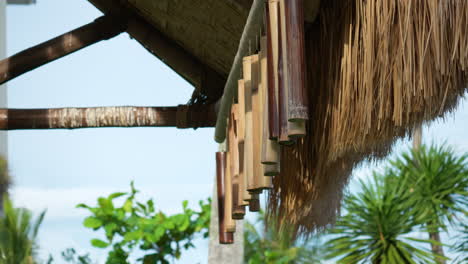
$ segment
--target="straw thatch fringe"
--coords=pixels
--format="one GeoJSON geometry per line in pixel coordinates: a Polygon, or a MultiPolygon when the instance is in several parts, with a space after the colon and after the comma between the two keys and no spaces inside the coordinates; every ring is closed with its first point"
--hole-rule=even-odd
{"type": "Polygon", "coordinates": [[[468,87],[468,0],[376,0],[372,1],[358,0],[331,0],[322,2],[318,20],[306,33],[310,113],[307,137],[299,141],[294,147],[283,147],[281,175],[273,180],[275,188],[270,195],[269,212],[279,212],[281,220],[296,225],[299,234],[307,234],[332,222],[339,209],[342,191],[353,169],[363,160],[373,160],[385,157],[389,152],[393,143],[399,138],[408,136],[416,125],[432,120],[454,109],[468,87]]]}

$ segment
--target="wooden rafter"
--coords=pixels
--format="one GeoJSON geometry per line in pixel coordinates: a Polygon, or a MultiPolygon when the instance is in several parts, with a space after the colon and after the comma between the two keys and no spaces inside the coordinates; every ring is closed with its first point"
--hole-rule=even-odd
{"type": "Polygon", "coordinates": [[[213,106],[191,106],[181,105],[174,107],[136,107],[132,106],[110,107],[76,108],[29,109],[0,109],[0,130],[37,129],[69,129],[86,128],[109,127],[167,127],[188,128],[211,127],[215,126],[216,116],[213,106]]]}
{"type": "Polygon", "coordinates": [[[27,72],[88,46],[103,40],[109,39],[118,35],[125,30],[125,21],[117,17],[103,16],[88,24],[35,46],[20,52],[12,56],[0,61],[0,85],[27,72]]]}
{"type": "Polygon", "coordinates": [[[136,40],[150,52],[160,59],[182,77],[190,83],[201,93],[205,95],[209,95],[212,101],[217,100],[221,95],[226,78],[211,67],[205,64],[198,58],[186,50],[176,42],[154,27],[139,15],[135,9],[131,4],[126,4],[121,1],[111,0],[88,0],[95,6],[105,14],[124,13],[128,20],[128,26],[127,31],[130,36],[136,40]]]}

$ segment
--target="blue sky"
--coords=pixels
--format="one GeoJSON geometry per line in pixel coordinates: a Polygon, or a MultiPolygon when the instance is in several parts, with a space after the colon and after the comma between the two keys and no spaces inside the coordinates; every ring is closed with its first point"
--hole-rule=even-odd
{"type": "MultiPolygon", "coordinates": [[[[97,129],[42,131],[9,131],[9,153],[10,169],[14,179],[13,194],[16,203],[38,212],[47,208],[47,215],[40,233],[41,257],[53,253],[58,261],[58,253],[68,247],[74,247],[81,252],[90,252],[95,260],[102,264],[106,254],[91,247],[89,240],[97,236],[80,225],[87,212],[74,208],[79,202],[94,203],[97,197],[116,191],[127,191],[132,179],[144,198],[153,197],[161,210],[172,213],[180,211],[181,201],[187,199],[193,205],[211,195],[214,175],[214,156],[217,146],[213,140],[213,129],[183,130],[168,128],[107,128],[97,129]]],[[[173,106],[186,103],[194,89],[175,73],[124,33],[116,38],[99,43],[19,77],[8,84],[8,103],[10,108],[73,107],[128,105],[149,106],[173,106]]],[[[10,55],[92,21],[102,14],[85,0],[38,0],[35,6],[9,6],[7,10],[7,53],[10,55]]],[[[468,105],[464,102],[456,112],[426,128],[423,135],[425,143],[446,141],[460,151],[468,151],[468,105]]],[[[184,254],[180,263],[207,263],[207,242],[198,242],[199,247],[184,254]]],[[[367,177],[372,169],[382,164],[367,164],[355,172],[354,177],[367,177]]],[[[397,143],[396,150],[400,150],[408,146],[408,140],[397,143]]]]}

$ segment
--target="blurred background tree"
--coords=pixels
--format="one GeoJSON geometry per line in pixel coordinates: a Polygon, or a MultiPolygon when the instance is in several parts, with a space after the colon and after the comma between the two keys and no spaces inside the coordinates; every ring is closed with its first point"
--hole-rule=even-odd
{"type": "Polygon", "coordinates": [[[270,264],[274,263],[282,264],[286,263],[301,264],[317,264],[322,263],[323,249],[321,246],[319,237],[296,238],[292,229],[287,226],[279,226],[272,216],[267,222],[264,211],[259,211],[256,222],[253,223],[246,221],[245,225],[244,240],[244,255],[245,263],[254,264],[270,264]]]}

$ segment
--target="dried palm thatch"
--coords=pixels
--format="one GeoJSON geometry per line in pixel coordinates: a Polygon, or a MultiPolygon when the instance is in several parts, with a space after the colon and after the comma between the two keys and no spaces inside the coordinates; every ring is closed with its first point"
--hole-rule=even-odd
{"type": "Polygon", "coordinates": [[[441,116],[454,109],[468,87],[468,1],[464,0],[331,0],[322,2],[317,22],[307,31],[308,84],[310,108],[308,130],[309,136],[299,141],[295,146],[283,148],[281,174],[273,180],[275,188],[270,195],[269,212],[280,212],[280,220],[296,226],[299,234],[307,234],[316,229],[322,228],[333,221],[339,209],[342,191],[353,169],[364,160],[374,160],[386,156],[395,140],[410,134],[415,126],[441,116]]]}

